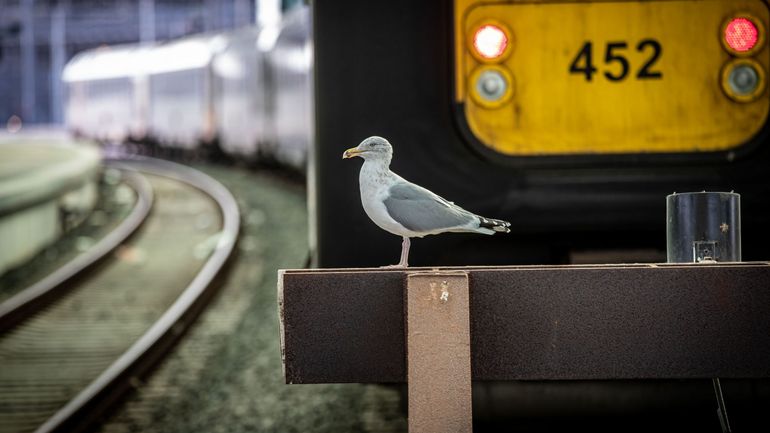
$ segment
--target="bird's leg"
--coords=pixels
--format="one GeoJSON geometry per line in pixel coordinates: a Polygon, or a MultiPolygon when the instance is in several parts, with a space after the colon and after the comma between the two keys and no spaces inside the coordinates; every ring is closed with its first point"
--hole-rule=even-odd
{"type": "Polygon", "coordinates": [[[405,236],[404,235],[402,245],[402,249],[400,261],[398,265],[400,267],[408,267],[408,257],[410,245],[410,238],[405,236]]]}
{"type": "Polygon", "coordinates": [[[410,244],[410,237],[403,237],[402,246],[402,250],[400,260],[398,264],[392,265],[383,266],[380,268],[404,268],[408,267],[408,256],[410,244]]]}

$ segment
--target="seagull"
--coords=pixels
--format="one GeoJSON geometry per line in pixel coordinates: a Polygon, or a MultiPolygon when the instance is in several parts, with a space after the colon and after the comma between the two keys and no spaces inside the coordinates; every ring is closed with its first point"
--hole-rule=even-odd
{"type": "Polygon", "coordinates": [[[474,214],[422,187],[406,180],[389,169],[394,150],[390,143],[382,137],[373,136],[364,140],[356,147],[347,149],[341,158],[346,159],[358,156],[364,159],[359,178],[361,201],[366,214],[380,228],[403,238],[401,255],[399,263],[390,267],[408,268],[408,257],[411,238],[447,232],[470,232],[491,235],[497,232],[510,233],[510,223],[502,220],[487,218],[474,214]]]}

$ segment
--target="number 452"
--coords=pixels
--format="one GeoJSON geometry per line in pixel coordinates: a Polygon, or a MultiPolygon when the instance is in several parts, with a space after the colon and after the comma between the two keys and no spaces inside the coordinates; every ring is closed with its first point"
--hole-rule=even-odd
{"type": "MultiPolygon", "coordinates": [[[[620,81],[626,78],[630,68],[628,60],[621,52],[628,47],[626,42],[611,42],[606,44],[605,57],[605,65],[616,63],[620,65],[620,73],[614,74],[609,71],[602,72],[606,78],[611,81],[620,81]]],[[[636,49],[639,52],[651,51],[650,55],[644,65],[636,72],[636,79],[662,79],[662,72],[652,70],[662,51],[660,43],[653,39],[644,39],[637,44],[636,49]]],[[[591,81],[593,74],[597,72],[597,68],[593,65],[592,44],[589,40],[583,46],[570,65],[569,73],[584,74],[587,81],[591,81]]]]}

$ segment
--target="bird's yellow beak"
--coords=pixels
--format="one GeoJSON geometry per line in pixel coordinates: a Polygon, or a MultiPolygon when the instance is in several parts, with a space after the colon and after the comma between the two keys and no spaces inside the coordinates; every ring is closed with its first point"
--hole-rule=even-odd
{"type": "Polygon", "coordinates": [[[342,158],[345,159],[351,158],[357,156],[364,152],[355,147],[353,148],[347,149],[343,154],[342,158]]]}

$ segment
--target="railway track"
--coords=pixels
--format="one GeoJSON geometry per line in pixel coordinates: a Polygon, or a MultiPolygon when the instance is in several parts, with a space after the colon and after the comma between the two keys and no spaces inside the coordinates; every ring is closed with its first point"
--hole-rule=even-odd
{"type": "Polygon", "coordinates": [[[158,160],[140,159],[108,162],[114,167],[142,174],[154,192],[154,204],[140,230],[127,242],[119,242],[90,264],[80,263],[81,268],[91,268],[86,275],[73,269],[61,273],[41,296],[24,295],[30,300],[12,314],[15,319],[0,335],[0,432],[45,432],[82,430],[97,419],[157,361],[180,336],[210,299],[216,281],[233,250],[239,229],[239,212],[233,196],[216,181],[190,168],[158,160]]]}
{"type": "Polygon", "coordinates": [[[153,192],[152,187],[146,179],[134,170],[122,170],[122,181],[136,193],[136,202],[130,213],[118,226],[85,252],[76,257],[45,277],[0,303],[0,335],[38,310],[44,305],[62,294],[62,292],[71,287],[74,279],[80,274],[97,264],[128,239],[141,225],[149,214],[153,200],[153,192]]]}

